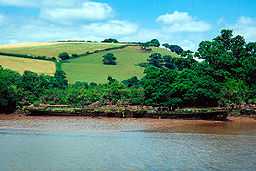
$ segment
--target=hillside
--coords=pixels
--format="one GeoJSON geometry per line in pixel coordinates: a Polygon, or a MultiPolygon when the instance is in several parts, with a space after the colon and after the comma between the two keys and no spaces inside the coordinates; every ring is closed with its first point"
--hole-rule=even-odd
{"type": "Polygon", "coordinates": [[[0,55],[0,64],[2,67],[14,70],[22,74],[26,70],[41,74],[43,74],[54,75],[56,68],[55,70],[55,66],[54,62],[48,61],[39,60],[22,58],[13,57],[5,56],[0,55]]]}
{"type": "Polygon", "coordinates": [[[72,59],[67,62],[62,64],[62,68],[67,75],[67,77],[70,82],[81,81],[101,83],[105,83],[107,81],[107,77],[110,76],[118,80],[124,80],[134,76],[142,77],[144,69],[143,67],[138,66],[138,64],[146,62],[148,57],[151,53],[158,52],[165,55],[169,54],[174,56],[174,54],[164,49],[158,48],[153,48],[153,52],[147,52],[143,51],[137,46],[130,46],[123,49],[120,49],[108,51],[108,53],[113,53],[117,60],[117,65],[103,65],[102,61],[102,57],[106,52],[101,52],[82,57],[74,59],[72,59]]]}
{"type": "Polygon", "coordinates": [[[86,42],[82,43],[74,42],[76,43],[72,43],[66,42],[68,43],[60,42],[56,42],[54,43],[46,43],[42,44],[38,43],[38,47],[36,44],[32,43],[30,47],[29,44],[22,45],[24,46],[18,44],[17,46],[12,45],[6,46],[0,46],[0,52],[11,53],[25,54],[29,54],[37,56],[44,56],[57,57],[60,53],[65,52],[69,53],[70,54],[78,54],[88,52],[92,52],[96,50],[102,50],[107,48],[118,47],[122,45],[118,43],[114,44],[110,43],[88,43],[86,42]]]}
{"type": "MultiPolygon", "coordinates": [[[[15,46],[15,45],[4,46],[0,46],[0,52],[14,53],[19,54],[27,54],[41,56],[53,56],[57,57],[59,53],[64,52],[71,54],[82,54],[88,52],[95,52],[95,53],[83,56],[66,61],[62,62],[62,68],[68,78],[69,82],[73,83],[77,81],[83,81],[90,82],[103,83],[107,81],[107,77],[110,76],[121,81],[122,80],[127,79],[133,76],[142,77],[143,75],[144,68],[139,66],[138,65],[147,61],[147,59],[151,53],[159,52],[163,55],[170,55],[176,57],[177,55],[165,49],[161,48],[152,48],[151,52],[144,51],[138,46],[130,46],[123,48],[113,50],[109,50],[96,52],[94,51],[100,50],[104,50],[110,48],[117,47],[121,47],[125,44],[113,43],[58,43],[54,43],[44,44],[33,44],[32,43],[30,47],[27,43],[24,47],[24,45],[15,46]],[[102,60],[102,56],[107,53],[113,53],[117,59],[117,65],[103,65],[102,60]]],[[[21,73],[25,70],[29,70],[39,73],[53,74],[55,69],[54,62],[41,60],[37,60],[27,59],[15,57],[1,57],[0,65],[4,66],[17,71],[21,73]]]]}

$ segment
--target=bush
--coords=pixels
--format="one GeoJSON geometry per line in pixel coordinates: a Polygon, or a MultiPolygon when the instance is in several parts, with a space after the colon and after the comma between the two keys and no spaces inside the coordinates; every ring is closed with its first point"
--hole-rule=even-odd
{"type": "Polygon", "coordinates": [[[80,56],[77,54],[72,54],[71,56],[72,58],[76,58],[80,56]]]}
{"type": "Polygon", "coordinates": [[[68,53],[66,52],[62,52],[64,53],[60,53],[58,56],[61,60],[65,60],[70,59],[70,57],[68,53]]]}
{"type": "Polygon", "coordinates": [[[104,55],[103,58],[103,64],[108,65],[116,65],[116,58],[112,53],[108,53],[104,55]]]}

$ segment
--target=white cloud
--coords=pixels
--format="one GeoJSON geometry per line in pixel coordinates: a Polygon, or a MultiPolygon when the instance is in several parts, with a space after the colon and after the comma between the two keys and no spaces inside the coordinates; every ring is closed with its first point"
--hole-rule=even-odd
{"type": "Polygon", "coordinates": [[[91,20],[101,20],[106,19],[112,16],[113,14],[113,12],[112,7],[105,3],[93,2],[84,2],[81,6],[77,7],[63,8],[43,8],[40,15],[42,18],[51,20],[55,21],[70,20],[76,20],[80,19],[91,20]]]}
{"type": "Polygon", "coordinates": [[[136,24],[125,21],[116,20],[112,20],[107,22],[101,23],[94,23],[86,25],[83,26],[84,31],[85,31],[99,35],[104,36],[119,35],[128,35],[136,32],[138,28],[138,27],[136,24]]]}
{"type": "Polygon", "coordinates": [[[173,24],[178,23],[191,22],[189,21],[193,20],[191,16],[187,15],[189,14],[185,12],[180,12],[176,11],[172,13],[163,14],[165,15],[160,15],[157,19],[157,21],[162,23],[165,24],[173,24]]]}
{"type": "Polygon", "coordinates": [[[20,42],[39,41],[49,41],[71,39],[90,40],[94,40],[98,41],[114,36],[114,38],[121,40],[122,37],[134,34],[137,30],[138,26],[136,24],[126,21],[116,20],[104,22],[91,23],[86,25],[65,25],[65,27],[56,23],[54,24],[50,24],[46,21],[42,20],[35,20],[31,19],[25,23],[18,26],[16,24],[12,25],[8,25],[8,27],[1,28],[2,36],[2,40],[1,38],[2,44],[11,40],[15,40],[20,42]]]}
{"type": "MultiPolygon", "coordinates": [[[[20,42],[39,41],[49,41],[71,39],[94,40],[99,41],[110,37],[114,37],[121,41],[140,41],[142,42],[157,38],[163,43],[167,42],[171,44],[177,44],[181,46],[185,49],[189,49],[194,50],[200,41],[205,39],[201,32],[192,28],[188,31],[186,26],[184,31],[179,25],[191,25],[200,23],[201,21],[196,20],[186,13],[174,12],[175,15],[169,15],[166,17],[159,17],[158,22],[162,23],[164,27],[156,28],[140,27],[135,23],[113,17],[113,9],[107,4],[93,1],[79,0],[55,0],[57,1],[47,0],[37,1],[38,4],[35,4],[35,0],[14,0],[9,0],[12,4],[16,3],[16,5],[26,5],[26,7],[38,8],[39,15],[28,17],[30,16],[14,16],[10,15],[6,21],[5,16],[2,20],[0,14],[0,26],[3,19],[4,23],[8,22],[5,27],[1,28],[2,37],[0,41],[3,43],[14,41],[20,42]],[[28,4],[22,4],[22,2],[26,2],[28,4]],[[191,33],[192,31],[197,33],[191,33]]],[[[0,5],[6,0],[0,0],[0,5]]]]}
{"type": "Polygon", "coordinates": [[[122,36],[122,40],[125,41],[130,41],[145,42],[150,40],[154,38],[161,40],[164,40],[167,36],[161,33],[160,30],[156,29],[141,28],[137,28],[139,29],[134,33],[130,35],[124,36],[122,36]]]}
{"type": "Polygon", "coordinates": [[[77,5],[83,1],[86,1],[84,0],[39,0],[41,1],[37,0],[0,0],[0,5],[16,6],[21,7],[36,7],[40,8],[49,7],[69,7],[77,5]]]}
{"type": "Polygon", "coordinates": [[[233,29],[235,34],[243,35],[248,41],[256,41],[256,19],[248,17],[242,16],[238,19],[238,20],[236,24],[232,26],[231,25],[231,29],[233,29]]]}
{"type": "Polygon", "coordinates": [[[37,0],[0,0],[0,5],[15,6],[21,7],[38,8],[40,11],[40,18],[50,20],[54,22],[64,23],[68,21],[75,20],[101,20],[109,18],[113,16],[113,10],[111,6],[106,3],[97,2],[88,0],[37,0]]]}
{"type": "Polygon", "coordinates": [[[238,20],[238,24],[246,25],[255,24],[255,22],[252,18],[243,16],[241,16],[238,20]]]}
{"type": "Polygon", "coordinates": [[[3,24],[5,22],[6,18],[4,15],[0,14],[0,24],[3,24]]]}
{"type": "Polygon", "coordinates": [[[204,21],[198,20],[189,15],[187,12],[182,12],[176,11],[172,13],[163,14],[165,15],[161,15],[155,20],[158,22],[164,25],[165,29],[169,31],[170,32],[203,32],[208,31],[211,27],[212,26],[208,23],[204,21]]]}

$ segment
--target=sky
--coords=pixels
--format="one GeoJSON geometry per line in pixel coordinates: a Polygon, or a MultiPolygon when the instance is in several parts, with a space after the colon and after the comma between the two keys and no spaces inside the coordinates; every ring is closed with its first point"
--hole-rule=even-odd
{"type": "Polygon", "coordinates": [[[224,28],[233,30],[235,34],[239,34],[245,37],[247,41],[256,41],[256,0],[157,0],[61,0],[0,0],[0,44],[23,42],[51,41],[73,39],[99,41],[108,38],[115,38],[121,41],[139,41],[143,42],[155,38],[159,39],[161,43],[177,44],[185,49],[196,50],[201,41],[214,38],[224,28]]]}

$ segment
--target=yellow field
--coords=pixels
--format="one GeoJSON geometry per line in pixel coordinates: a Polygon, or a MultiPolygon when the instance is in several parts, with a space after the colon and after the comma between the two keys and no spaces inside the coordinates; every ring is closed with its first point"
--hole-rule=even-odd
{"type": "Polygon", "coordinates": [[[0,49],[5,49],[20,48],[29,47],[40,46],[44,46],[58,44],[60,43],[56,42],[30,42],[28,43],[23,43],[7,44],[0,44],[0,49]]]}
{"type": "Polygon", "coordinates": [[[25,70],[35,72],[39,74],[43,74],[54,75],[55,71],[55,63],[50,61],[37,60],[33,59],[19,58],[15,57],[1,56],[0,54],[0,64],[2,67],[17,71],[18,72],[22,74],[25,70]]]}

